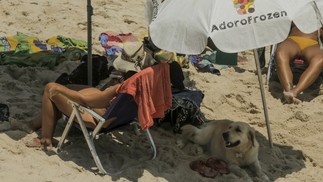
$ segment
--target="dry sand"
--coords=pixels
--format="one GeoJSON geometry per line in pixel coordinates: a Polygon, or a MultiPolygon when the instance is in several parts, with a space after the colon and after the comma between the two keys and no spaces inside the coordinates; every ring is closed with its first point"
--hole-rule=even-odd
{"type": "MultiPolygon", "coordinates": [[[[201,108],[206,117],[210,119],[219,119],[242,120],[253,126],[257,132],[257,138],[260,144],[260,152],[259,159],[264,171],[272,181],[299,181],[318,182],[323,181],[323,143],[323,118],[323,95],[315,96],[318,90],[304,94],[303,98],[304,102],[299,105],[287,105],[283,104],[281,87],[277,82],[273,82],[269,85],[265,85],[265,93],[267,100],[270,122],[273,136],[274,148],[269,149],[267,134],[257,76],[255,74],[255,67],[252,54],[248,51],[239,54],[246,57],[247,61],[239,64],[238,66],[221,70],[222,76],[216,76],[209,73],[198,73],[194,68],[184,69],[187,86],[193,86],[202,90],[205,95],[201,108]]],[[[114,177],[98,175],[95,166],[88,149],[79,131],[72,131],[69,141],[61,153],[46,153],[42,151],[25,147],[24,141],[35,137],[38,133],[28,134],[21,131],[10,130],[8,122],[1,122],[0,127],[0,181],[143,181],[147,182],[156,181],[214,181],[213,179],[204,178],[189,168],[189,163],[197,158],[206,157],[197,152],[197,146],[189,145],[183,149],[179,149],[175,143],[177,136],[167,129],[155,126],[150,129],[157,145],[158,154],[155,160],[144,162],[114,177]]],[[[61,35],[78,39],[87,40],[86,20],[86,1],[44,0],[40,1],[28,0],[1,0],[0,13],[1,21],[0,36],[15,35],[17,31],[36,36],[43,40],[56,35],[61,35]]],[[[10,115],[23,120],[28,120],[39,114],[41,103],[41,95],[45,84],[50,81],[54,81],[62,72],[69,72],[75,67],[75,63],[64,62],[53,70],[37,67],[20,68],[16,66],[0,66],[0,102],[10,106],[10,115]]],[[[113,31],[121,33],[131,32],[139,36],[147,30],[144,17],[144,0],[97,0],[92,3],[94,8],[93,25],[93,36],[94,52],[103,54],[103,50],[99,45],[98,37],[100,33],[107,31],[113,31]]],[[[127,128],[122,131],[102,137],[97,142],[104,166],[111,170],[117,169],[127,162],[135,161],[149,152],[146,146],[141,145],[142,137],[130,135],[127,128]],[[128,148],[134,145],[136,150],[128,148]]],[[[241,181],[232,174],[217,177],[215,181],[241,181]]],[[[62,132],[63,124],[59,123],[54,138],[59,139],[62,132]]]]}

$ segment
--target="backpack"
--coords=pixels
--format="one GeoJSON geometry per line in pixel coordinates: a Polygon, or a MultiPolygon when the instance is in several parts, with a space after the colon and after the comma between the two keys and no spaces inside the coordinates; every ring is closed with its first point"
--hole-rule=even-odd
{"type": "MultiPolygon", "coordinates": [[[[64,73],[58,77],[56,81],[54,82],[64,85],[71,84],[75,84],[88,85],[88,72],[87,55],[85,55],[80,59],[81,64],[74,69],[70,74],[64,73]]],[[[107,59],[105,56],[101,56],[93,53],[92,58],[92,86],[97,86],[101,80],[105,79],[109,76],[108,63],[107,59]]]]}

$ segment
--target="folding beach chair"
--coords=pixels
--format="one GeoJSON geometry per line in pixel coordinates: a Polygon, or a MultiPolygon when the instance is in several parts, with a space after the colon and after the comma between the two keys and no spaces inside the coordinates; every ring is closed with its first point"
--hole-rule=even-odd
{"type": "MultiPolygon", "coordinates": [[[[115,175],[121,173],[124,169],[119,170],[115,173],[110,173],[106,171],[102,165],[96,150],[93,140],[98,138],[99,134],[110,132],[123,126],[131,124],[139,124],[136,119],[138,107],[136,103],[131,95],[127,94],[119,93],[116,97],[112,102],[109,108],[106,113],[102,116],[99,115],[92,110],[88,108],[71,101],[69,101],[73,108],[73,112],[69,118],[66,126],[64,130],[61,138],[58,144],[57,150],[60,151],[63,143],[67,136],[73,124],[75,124],[80,127],[85,138],[96,165],[101,173],[111,175],[115,175]],[[98,122],[97,127],[93,130],[86,128],[85,123],[82,118],[80,112],[86,112],[93,116],[98,122]],[[107,128],[102,128],[107,124],[109,124],[107,128]]],[[[148,128],[145,129],[146,135],[150,144],[152,148],[153,153],[150,159],[154,159],[156,156],[156,148],[153,140],[148,128]]]]}

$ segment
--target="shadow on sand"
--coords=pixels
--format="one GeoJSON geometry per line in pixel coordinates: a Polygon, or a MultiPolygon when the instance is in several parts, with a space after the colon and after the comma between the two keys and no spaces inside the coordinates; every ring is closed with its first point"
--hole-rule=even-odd
{"type": "MultiPolygon", "coordinates": [[[[307,89],[305,90],[300,94],[298,96],[299,99],[306,102],[309,102],[319,95],[322,94],[321,87],[321,86],[323,83],[323,72],[322,72],[318,79],[307,89]]],[[[283,95],[283,89],[278,78],[277,74],[278,73],[274,71],[272,74],[268,85],[269,91],[274,98],[279,99],[283,102],[285,102],[283,95]]],[[[299,72],[294,72],[294,77],[293,82],[295,86],[299,80],[300,76],[301,76],[302,72],[298,71],[299,72]]]]}
{"type": "MultiPolygon", "coordinates": [[[[214,181],[214,179],[202,177],[197,173],[189,168],[189,163],[195,160],[208,157],[199,151],[200,147],[194,144],[189,144],[182,149],[176,146],[176,135],[164,127],[160,127],[152,126],[151,133],[155,141],[157,148],[157,155],[156,159],[138,163],[139,160],[149,157],[151,153],[150,147],[143,136],[133,135],[133,129],[125,127],[119,131],[115,131],[111,134],[105,135],[95,142],[98,154],[104,167],[109,171],[115,172],[116,170],[137,162],[136,166],[130,167],[121,173],[111,177],[114,180],[126,179],[130,181],[139,181],[142,176],[148,172],[153,176],[152,179],[159,178],[168,181],[214,181]]],[[[263,171],[267,174],[271,181],[281,178],[305,168],[305,158],[302,151],[293,149],[293,146],[275,144],[271,150],[269,147],[267,138],[257,131],[256,136],[260,145],[259,158],[263,171]]],[[[63,161],[72,161],[80,167],[79,170],[87,170],[98,174],[98,171],[90,153],[89,149],[85,142],[83,135],[78,131],[72,131],[71,135],[67,138],[68,142],[64,144],[62,151],[57,154],[63,161]]],[[[218,175],[215,181],[242,181],[238,177],[231,173],[226,175],[218,175]]],[[[244,168],[255,181],[260,181],[249,168],[244,168]]]]}

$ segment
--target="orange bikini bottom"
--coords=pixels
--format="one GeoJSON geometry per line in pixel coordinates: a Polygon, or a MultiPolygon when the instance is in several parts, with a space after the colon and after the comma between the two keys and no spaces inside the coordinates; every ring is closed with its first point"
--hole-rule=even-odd
{"type": "Polygon", "coordinates": [[[292,39],[300,48],[302,50],[303,50],[308,47],[315,45],[319,44],[318,43],[318,42],[312,39],[304,37],[296,36],[289,36],[288,38],[292,39]]]}

